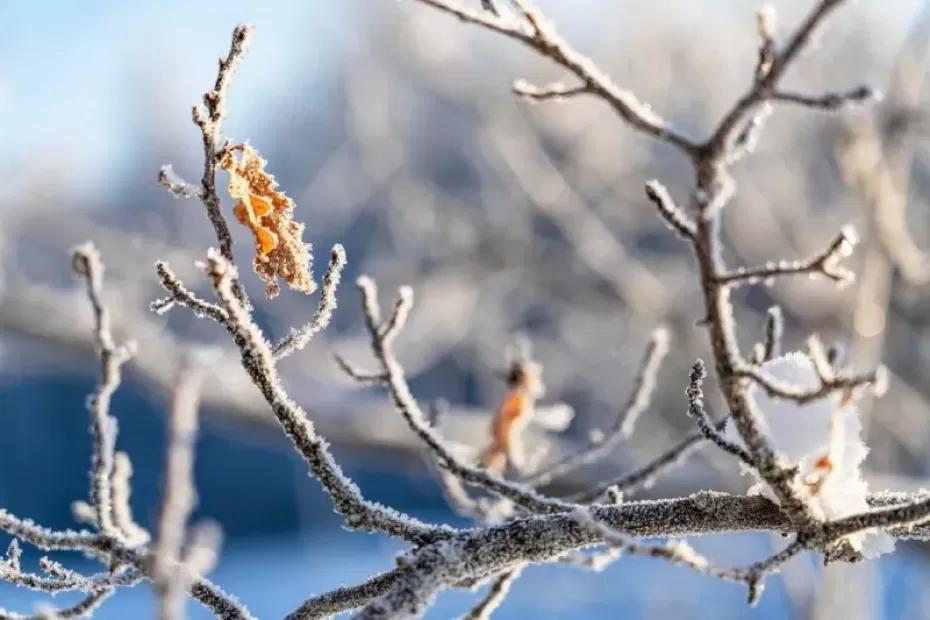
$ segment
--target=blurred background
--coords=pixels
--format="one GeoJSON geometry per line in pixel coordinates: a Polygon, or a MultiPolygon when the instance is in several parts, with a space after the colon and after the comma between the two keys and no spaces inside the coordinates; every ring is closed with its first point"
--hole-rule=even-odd
{"type": "MultiPolygon", "coordinates": [[[[173,199],[155,181],[165,162],[190,181],[199,178],[203,151],[189,111],[212,82],[236,22],[255,24],[254,44],[232,82],[225,135],[256,146],[297,208],[321,270],[333,242],[344,243],[350,262],[331,329],[281,365],[288,388],[333,443],[336,456],[366,495],[429,520],[465,524],[445,507],[432,465],[381,393],[352,386],[331,360],[335,350],[362,366],[370,359],[353,282],[363,272],[377,278],[386,304],[397,285],[414,285],[418,304],[397,349],[422,403],[445,402],[442,432],[457,443],[479,444],[504,387],[505,344],[525,333],[545,368],[546,402],[568,402],[578,414],[564,434],[533,437],[557,457],[608,424],[625,399],[650,331],[663,323],[674,337],[653,407],[641,419],[635,434],[607,459],[549,488],[560,494],[640,465],[693,429],[684,413],[686,372],[696,356],[708,356],[695,271],[688,248],[667,231],[644,196],[643,182],[658,177],[682,202],[691,183],[690,167],[677,153],[629,131],[603,103],[589,98],[533,106],[510,94],[513,78],[546,83],[566,76],[515,43],[463,25],[414,2],[349,1],[82,3],[0,2],[0,140],[0,506],[51,527],[75,527],[68,505],[86,495],[90,449],[84,403],[96,380],[89,311],[69,275],[68,251],[89,238],[102,250],[116,335],[140,343],[113,408],[120,424],[119,446],[135,463],[133,509],[149,525],[159,497],[165,412],[178,362],[191,347],[219,347],[205,390],[196,471],[200,500],[196,516],[220,521],[227,537],[215,580],[263,618],[281,617],[309,596],[390,568],[399,545],[382,537],[346,532],[241,370],[225,332],[180,310],[157,316],[146,308],[159,294],[152,263],[165,258],[190,286],[208,294],[194,263],[214,241],[200,203],[173,199]]],[[[811,331],[843,347],[850,363],[863,370],[883,359],[893,375],[888,395],[864,406],[872,488],[917,489],[930,476],[930,285],[926,87],[930,12],[921,0],[861,1],[840,9],[784,86],[815,94],[868,83],[887,93],[880,105],[833,115],[780,105],[754,155],[737,166],[738,194],[725,213],[725,235],[734,265],[804,257],[823,250],[844,223],[854,222],[864,240],[849,263],[859,280],[842,291],[823,281],[798,280],[740,290],[736,303],[744,350],[760,337],[766,307],[780,303],[787,318],[785,349],[800,348],[811,331]]],[[[815,557],[796,559],[771,581],[758,608],[748,609],[743,589],[650,559],[624,558],[600,575],[565,566],[532,567],[523,575],[495,617],[896,618],[930,617],[927,548],[899,542],[899,553],[859,566],[820,567],[815,557]]],[[[756,57],[754,1],[541,1],[566,38],[689,135],[704,136],[749,82],[756,57]]],[[[732,460],[707,449],[636,497],[662,497],[709,488],[743,493],[748,485],[732,460]]],[[[247,229],[235,227],[238,256],[262,324],[275,339],[310,318],[316,301],[286,290],[272,303],[260,299],[263,285],[249,270],[251,243],[247,229]]],[[[698,538],[694,546],[726,565],[756,560],[779,543],[764,534],[698,538]]],[[[97,613],[98,618],[148,617],[152,605],[146,586],[120,592],[97,613]]],[[[465,612],[478,593],[444,593],[429,618],[449,618],[465,612]]],[[[811,4],[809,0],[774,1],[783,38],[811,4]]],[[[40,595],[0,585],[0,605],[26,612],[40,595]]],[[[208,617],[195,603],[188,603],[191,618],[208,617]]],[[[721,410],[711,383],[710,405],[721,410]]]]}

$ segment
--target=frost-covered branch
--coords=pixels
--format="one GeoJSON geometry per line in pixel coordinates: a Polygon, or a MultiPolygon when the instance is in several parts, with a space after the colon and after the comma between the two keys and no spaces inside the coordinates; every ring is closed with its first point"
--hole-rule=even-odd
{"type": "Polygon", "coordinates": [[[703,360],[698,359],[692,367],[690,375],[689,387],[686,391],[689,403],[688,414],[695,422],[703,436],[722,450],[736,457],[743,463],[751,468],[754,466],[752,458],[745,449],[726,439],[713,422],[704,407],[702,384],[706,374],[703,360]]]}
{"type": "Polygon", "coordinates": [[[469,612],[463,616],[462,620],[489,620],[494,612],[506,598],[514,581],[519,577],[522,571],[522,565],[501,574],[493,580],[486,595],[469,612]]]}
{"type": "Polygon", "coordinates": [[[127,453],[118,450],[115,454],[112,483],[113,489],[113,515],[115,524],[122,532],[128,545],[133,546],[142,545],[149,542],[150,536],[148,532],[136,523],[130,506],[132,467],[131,461],[127,453]]]}
{"type": "Polygon", "coordinates": [[[748,379],[771,397],[789,400],[802,405],[823,399],[835,393],[846,394],[847,398],[858,390],[869,388],[878,395],[882,395],[887,387],[887,370],[882,366],[863,374],[854,374],[835,369],[830,365],[819,339],[812,336],[809,340],[809,356],[817,373],[817,386],[812,388],[799,387],[770,376],[761,368],[754,366],[746,366],[734,372],[736,376],[748,379]]]}
{"type": "Polygon", "coordinates": [[[310,321],[299,329],[292,329],[290,334],[273,347],[273,352],[275,359],[281,359],[304,348],[312,339],[316,335],[327,328],[330,322],[336,306],[336,290],[340,282],[343,269],[346,263],[346,256],[343,247],[338,244],[332,248],[329,266],[323,278],[323,284],[320,294],[319,306],[310,321]]]}
{"type": "Polygon", "coordinates": [[[593,92],[591,88],[586,85],[570,87],[557,82],[543,86],[536,86],[525,80],[519,79],[512,84],[512,91],[517,95],[523,98],[533,101],[546,101],[553,100],[557,101],[583,94],[588,94],[593,92]]]}
{"type": "Polygon", "coordinates": [[[646,195],[656,206],[661,216],[670,228],[685,240],[693,241],[696,233],[696,225],[682,209],[675,204],[668,191],[660,182],[653,180],[646,184],[646,195]]]}
{"type": "MultiPolygon", "coordinates": [[[[386,591],[366,606],[356,617],[363,618],[387,617],[410,618],[422,612],[439,589],[470,580],[486,578],[520,564],[557,561],[565,552],[593,545],[609,543],[607,531],[623,532],[625,538],[660,535],[678,537],[710,531],[743,531],[761,528],[787,533],[793,532],[793,525],[777,506],[764,498],[704,492],[682,498],[624,503],[618,505],[594,507],[587,511],[566,513],[519,518],[500,525],[463,531],[450,539],[433,543],[400,560],[395,579],[386,591]],[[598,528],[582,524],[589,516],[606,527],[598,528]]],[[[809,537],[788,546],[784,551],[741,570],[738,581],[747,582],[753,575],[757,580],[800,551],[813,545],[815,541],[809,537]]],[[[929,535],[927,524],[911,529],[901,528],[900,536],[920,539],[929,535]]],[[[816,539],[820,544],[827,540],[826,535],[816,539]]]]}
{"type": "Polygon", "coordinates": [[[632,554],[663,559],[715,578],[746,584],[748,591],[748,601],[752,605],[758,601],[766,575],[775,570],[783,563],[803,550],[804,544],[796,540],[783,550],[770,557],[745,568],[727,568],[714,565],[706,558],[700,555],[684,540],[671,540],[664,546],[642,544],[597,520],[588,513],[580,513],[577,517],[583,526],[595,530],[610,547],[632,554]]]}
{"type": "Polygon", "coordinates": [[[800,54],[809,44],[814,34],[830,14],[846,0],[818,0],[815,5],[780,50],[773,38],[774,9],[767,7],[760,12],[757,22],[763,41],[762,47],[768,50],[760,55],[766,58],[758,64],[752,86],[722,118],[712,136],[704,145],[702,158],[713,160],[722,161],[726,151],[731,147],[733,137],[737,134],[748,118],[758,113],[760,105],[773,98],[777,87],[788,68],[795,62],[800,54]]]}
{"type": "Polygon", "coordinates": [[[156,274],[163,288],[168,292],[169,296],[151,302],[150,309],[158,314],[162,314],[170,310],[177,304],[189,308],[197,317],[208,317],[221,324],[225,324],[228,318],[227,313],[221,307],[200,298],[186,288],[167,263],[160,261],[156,263],[156,274]]]}
{"type": "MultiPolygon", "coordinates": [[[[247,49],[253,31],[251,25],[241,24],[234,29],[228,55],[219,59],[217,76],[212,89],[203,95],[203,104],[195,105],[192,110],[192,120],[201,132],[204,155],[203,170],[199,188],[192,186],[176,175],[170,165],[162,166],[157,179],[171,193],[177,197],[197,196],[203,203],[219,244],[221,255],[229,261],[233,261],[233,240],[225,217],[220,208],[221,202],[216,185],[216,177],[221,147],[221,136],[222,124],[226,114],[228,89],[233,72],[247,49]]],[[[236,295],[245,306],[249,306],[248,297],[237,281],[234,285],[236,295]]]]}
{"type": "Polygon", "coordinates": [[[195,507],[196,495],[193,479],[194,443],[197,434],[199,394],[201,379],[201,369],[193,367],[181,367],[169,419],[169,430],[167,458],[161,503],[157,519],[157,538],[154,544],[152,569],[153,579],[158,595],[159,619],[166,620],[183,617],[184,592],[187,584],[184,576],[185,566],[182,560],[182,550],[186,537],[186,527],[189,516],[195,507]]]}
{"type": "MultiPolygon", "coordinates": [[[[591,488],[571,496],[568,500],[582,503],[596,501],[613,490],[618,492],[629,493],[653,486],[659,477],[680,466],[698,449],[706,445],[706,435],[699,430],[687,435],[676,444],[640,467],[616,477],[595,484],[591,488]]],[[[721,432],[726,424],[727,417],[714,423],[715,432],[721,432]]]]}
{"type": "MultiPolygon", "coordinates": [[[[109,596],[114,588],[133,586],[144,578],[157,583],[160,578],[152,568],[163,563],[160,554],[145,548],[150,536],[133,521],[129,505],[131,465],[127,454],[115,451],[117,425],[109,410],[112,396],[119,384],[121,366],[129,357],[128,349],[116,345],[112,336],[108,310],[101,297],[104,266],[96,247],[88,242],[76,248],[72,256],[72,266],[76,275],[84,280],[88,298],[94,315],[93,335],[100,355],[101,374],[97,390],[90,399],[92,451],[90,503],[76,502],[75,513],[96,528],[99,532],[50,530],[0,510],[0,529],[15,538],[6,561],[0,561],[0,578],[21,586],[48,592],[78,590],[86,593],[85,598],[69,608],[53,610],[58,617],[76,617],[90,613],[109,596]],[[109,569],[105,572],[85,577],[48,559],[39,562],[48,577],[24,572],[20,569],[17,539],[46,551],[79,551],[104,563],[109,569]]],[[[252,618],[247,609],[195,571],[184,583],[184,588],[221,618],[229,620],[248,620],[252,618]]],[[[166,492],[169,498],[178,491],[176,476],[169,476],[166,492]]],[[[0,610],[0,618],[23,618],[34,617],[0,610]]],[[[178,617],[169,613],[164,618],[178,617]]]]}
{"type": "Polygon", "coordinates": [[[371,340],[372,351],[378,363],[393,404],[412,430],[434,454],[439,465],[466,483],[477,486],[510,500],[532,512],[550,512],[569,511],[577,508],[570,503],[540,495],[527,486],[508,481],[489,471],[469,464],[460,459],[429,424],[407,383],[404,371],[393,350],[393,341],[403,328],[413,304],[413,291],[408,287],[401,287],[392,313],[384,322],[378,322],[381,314],[376,287],[371,279],[363,276],[357,282],[371,340]]]}
{"type": "Polygon", "coordinates": [[[862,85],[845,92],[833,93],[828,93],[820,95],[810,95],[787,91],[776,91],[772,96],[773,101],[792,103],[807,107],[831,111],[840,109],[846,106],[859,105],[881,99],[881,93],[868,86],[862,85]]]}
{"type": "Polygon", "coordinates": [[[170,164],[166,164],[160,168],[158,178],[159,183],[168,191],[176,197],[181,198],[189,198],[193,197],[204,198],[203,188],[190,183],[179,177],[170,164]]]}
{"type": "Polygon", "coordinates": [[[779,306],[772,306],[767,310],[763,340],[760,345],[757,363],[763,363],[771,360],[779,356],[781,352],[781,344],[784,331],[784,316],[779,306]]]}
{"type": "MultiPolygon", "coordinates": [[[[819,0],[782,48],[772,52],[770,64],[760,76],[758,70],[751,87],[724,116],[693,162],[697,175],[693,201],[700,215],[694,244],[705,301],[705,324],[709,329],[716,373],[736,429],[759,475],[772,490],[786,514],[801,527],[811,524],[814,518],[796,478],[796,472],[779,461],[769,440],[758,428],[755,406],[739,373],[745,365],[737,343],[730,291],[732,282],[727,281],[720,230],[720,211],[736,190],[728,169],[736,160],[735,151],[741,149],[739,135],[748,122],[764,111],[786,70],[797,58],[824,19],[841,4],[843,0],[819,0]]],[[[832,271],[837,253],[829,250],[814,262],[821,270],[832,271]]],[[[834,244],[837,249],[847,245],[844,234],[834,244]]],[[[775,268],[768,275],[779,275],[782,271],[797,272],[775,268]]],[[[771,26],[760,27],[770,39],[771,26]]]]}
{"type": "Polygon", "coordinates": [[[101,298],[101,291],[104,267],[98,252],[92,244],[87,243],[74,249],[72,257],[72,267],[75,274],[84,280],[88,297],[94,316],[94,336],[100,359],[100,375],[96,392],[89,398],[88,403],[91,415],[91,431],[93,443],[90,495],[90,503],[95,512],[96,525],[104,535],[121,538],[122,532],[115,526],[113,512],[113,473],[117,422],[109,413],[112,396],[120,384],[121,378],[120,368],[131,356],[134,345],[117,346],[111,333],[109,313],[101,298]]]}
{"type": "Polygon", "coordinates": [[[752,284],[771,281],[777,277],[803,275],[815,276],[819,275],[827,278],[840,285],[848,284],[854,280],[854,274],[838,264],[841,260],[850,256],[858,239],[856,232],[852,227],[844,227],[825,251],[811,258],[801,261],[777,261],[761,267],[747,268],[739,268],[733,271],[720,274],[717,278],[719,284],[733,285],[752,284]]]}
{"type": "Polygon", "coordinates": [[[302,604],[298,609],[286,616],[285,620],[309,620],[328,617],[340,612],[361,607],[369,601],[382,595],[400,579],[400,571],[396,569],[371,578],[359,585],[348,587],[342,587],[309,599],[302,604]]]}
{"type": "Polygon", "coordinates": [[[539,54],[550,59],[576,76],[582,84],[569,91],[549,88],[539,89],[515,87],[519,95],[537,99],[551,99],[584,92],[594,94],[610,105],[620,117],[633,128],[658,140],[671,144],[687,154],[694,154],[698,146],[682,134],[673,129],[646,104],[642,102],[630,91],[619,86],[593,62],[570,46],[567,41],[556,32],[553,26],[530,0],[515,0],[513,3],[523,18],[518,22],[486,12],[480,13],[450,0],[415,0],[458,18],[467,23],[475,24],[517,40],[532,48],[539,54]]]}
{"type": "Polygon", "coordinates": [[[305,459],[313,477],[318,480],[333,502],[335,511],[342,515],[348,528],[385,532],[418,544],[448,537],[454,530],[445,526],[431,526],[382,505],[365,500],[357,486],[346,477],[330,452],[326,441],[316,433],[309,415],[287,395],[281,383],[270,346],[261,330],[253,321],[249,310],[243,306],[233,292],[233,283],[236,279],[235,268],[216,251],[211,251],[207,258],[207,274],[211,279],[217,296],[229,317],[226,326],[241,354],[243,366],[256,386],[261,392],[276,418],[296,450],[305,459]]]}

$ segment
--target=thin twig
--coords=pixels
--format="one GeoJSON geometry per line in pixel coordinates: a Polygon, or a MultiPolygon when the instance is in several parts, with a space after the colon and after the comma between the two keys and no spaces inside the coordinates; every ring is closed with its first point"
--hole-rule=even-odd
{"type": "Polygon", "coordinates": [[[882,94],[868,86],[862,85],[845,92],[835,93],[828,93],[820,95],[810,95],[787,91],[775,91],[770,100],[798,104],[806,107],[830,111],[834,111],[847,106],[869,103],[880,99],[882,94]]]}
{"type": "Polygon", "coordinates": [[[509,593],[511,587],[514,582],[520,575],[522,571],[523,566],[519,566],[503,573],[494,579],[486,595],[466,614],[462,618],[462,620],[489,620],[494,611],[500,606],[509,593]]]}
{"type": "Polygon", "coordinates": [[[674,202],[667,190],[659,181],[653,180],[646,184],[646,195],[656,206],[660,214],[671,229],[684,239],[693,241],[696,233],[696,225],[674,202]]]}
{"type": "Polygon", "coordinates": [[[567,98],[583,94],[589,94],[593,92],[590,88],[585,85],[570,87],[560,83],[554,83],[543,86],[536,86],[525,80],[520,79],[514,82],[512,86],[512,91],[517,95],[523,98],[533,101],[558,101],[567,98]]]}
{"type": "Polygon", "coordinates": [[[761,267],[747,268],[740,268],[734,271],[723,273],[717,276],[717,283],[723,285],[734,285],[751,284],[770,281],[777,277],[803,275],[821,275],[841,285],[850,284],[854,279],[854,274],[838,265],[839,261],[851,255],[854,246],[859,238],[852,227],[845,227],[825,251],[809,259],[801,261],[780,261],[771,263],[761,267]]]}
{"type": "Polygon", "coordinates": [[[755,467],[752,458],[742,447],[726,439],[711,420],[704,407],[702,385],[703,380],[706,376],[706,373],[703,360],[698,359],[692,367],[690,374],[687,395],[689,404],[688,415],[694,420],[703,436],[724,451],[736,457],[750,468],[755,467]]]}
{"type": "Polygon", "coordinates": [[[169,620],[182,617],[184,600],[182,596],[186,585],[184,578],[181,554],[186,534],[186,523],[197,502],[193,479],[194,443],[197,434],[199,397],[202,373],[199,368],[185,365],[179,373],[170,414],[169,431],[162,499],[157,518],[157,537],[153,551],[152,575],[158,596],[158,617],[162,620],[169,620]]]}
{"type": "Polygon", "coordinates": [[[381,314],[372,279],[364,276],[357,281],[370,334],[372,351],[386,377],[384,382],[395,407],[411,429],[434,454],[439,465],[458,477],[465,483],[483,488],[488,491],[509,499],[533,512],[556,512],[573,510],[577,507],[557,499],[543,496],[524,485],[508,481],[488,471],[462,462],[446,444],[434,429],[427,424],[426,418],[410,389],[401,365],[394,354],[392,344],[394,339],[404,325],[413,303],[413,293],[409,287],[400,287],[392,315],[380,325],[376,319],[381,314]]]}
{"type": "Polygon", "coordinates": [[[697,145],[688,138],[673,129],[646,104],[638,100],[634,94],[618,85],[588,58],[576,51],[557,33],[549,22],[529,0],[518,0],[514,2],[522,13],[527,25],[520,24],[484,13],[478,13],[450,0],[416,0],[454,16],[465,22],[481,26],[521,42],[573,73],[581,81],[584,92],[590,92],[608,103],[629,126],[660,141],[665,142],[690,155],[697,153],[697,145]]]}
{"type": "Polygon", "coordinates": [[[318,480],[333,502],[335,510],[346,518],[346,527],[374,531],[382,531],[417,544],[450,537],[455,530],[446,526],[431,526],[387,507],[364,499],[356,485],[345,476],[329,451],[327,442],[317,434],[306,412],[290,399],[282,387],[270,346],[259,327],[255,324],[248,310],[242,306],[232,290],[235,269],[217,251],[210,251],[207,261],[207,272],[212,281],[218,298],[229,316],[227,327],[240,351],[243,366],[271,408],[273,413],[297,451],[306,461],[314,478],[318,480]]]}
{"type": "Polygon", "coordinates": [[[153,301],[150,305],[150,309],[159,314],[166,312],[176,304],[181,305],[191,310],[197,317],[208,317],[221,324],[225,324],[228,317],[227,313],[221,307],[200,298],[186,288],[167,263],[159,260],[156,264],[156,274],[163,288],[169,293],[168,297],[153,301]]]}
{"type": "Polygon", "coordinates": [[[319,305],[310,322],[298,329],[292,329],[290,334],[273,347],[273,354],[276,360],[280,360],[294,352],[301,350],[311,341],[313,337],[328,327],[337,304],[336,293],[346,261],[345,251],[341,245],[337,244],[332,249],[329,267],[324,275],[320,298],[319,305]]]}
{"type": "Polygon", "coordinates": [[[116,435],[116,420],[109,413],[112,396],[120,384],[121,378],[120,367],[130,358],[132,347],[116,346],[111,333],[108,310],[101,300],[103,266],[99,253],[90,242],[75,248],[72,257],[73,272],[85,281],[87,295],[94,314],[94,337],[100,360],[100,374],[97,389],[88,401],[91,417],[91,430],[93,445],[90,494],[90,502],[95,511],[96,524],[100,531],[107,536],[120,537],[123,533],[115,526],[113,514],[113,490],[112,483],[116,435]]]}
{"type": "Polygon", "coordinates": [[[653,332],[635,377],[631,394],[626,404],[618,413],[611,427],[600,441],[591,446],[570,455],[525,480],[525,484],[534,487],[542,486],[578,468],[592,463],[606,455],[620,442],[632,436],[638,417],[649,407],[656,384],[658,371],[662,361],[668,352],[669,338],[667,329],[659,328],[653,332]]]}

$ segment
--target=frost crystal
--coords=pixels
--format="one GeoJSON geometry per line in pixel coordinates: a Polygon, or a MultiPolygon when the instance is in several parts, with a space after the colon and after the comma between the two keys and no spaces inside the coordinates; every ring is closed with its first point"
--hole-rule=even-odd
{"type": "MultiPolygon", "coordinates": [[[[771,397],[756,385],[749,390],[758,412],[760,430],[769,437],[780,457],[789,463],[798,465],[801,479],[809,491],[811,508],[823,519],[834,519],[869,511],[866,495],[869,487],[861,474],[861,466],[868,452],[860,436],[861,424],[857,407],[849,396],[839,393],[802,405],[789,400],[771,397]]],[[[802,390],[813,390],[819,387],[819,378],[814,365],[808,356],[799,352],[792,352],[761,365],[761,370],[767,377],[802,390]]],[[[866,557],[871,558],[893,550],[894,542],[890,536],[877,532],[865,532],[848,537],[850,544],[866,557]]],[[[749,494],[762,494],[774,501],[775,497],[765,483],[760,481],[749,490],[749,494]]],[[[731,440],[739,442],[738,432],[729,424],[725,434],[731,440]]]]}

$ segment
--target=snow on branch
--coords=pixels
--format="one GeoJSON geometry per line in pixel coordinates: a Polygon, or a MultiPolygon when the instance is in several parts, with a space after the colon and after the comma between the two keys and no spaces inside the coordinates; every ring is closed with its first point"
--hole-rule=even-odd
{"type": "Polygon", "coordinates": [[[827,356],[819,339],[811,336],[808,341],[808,357],[816,370],[816,380],[808,385],[800,386],[782,381],[766,372],[764,367],[746,366],[734,372],[734,376],[748,378],[771,397],[793,401],[800,405],[823,399],[835,393],[844,393],[848,399],[855,392],[868,387],[878,396],[882,395],[887,387],[887,371],[882,365],[870,372],[862,374],[853,374],[843,370],[835,370],[827,360],[827,356]]]}
{"type": "Polygon", "coordinates": [[[503,573],[494,579],[485,597],[481,599],[477,605],[464,615],[462,620],[489,620],[493,613],[506,598],[514,581],[520,576],[523,566],[517,566],[517,567],[503,573]]]}

